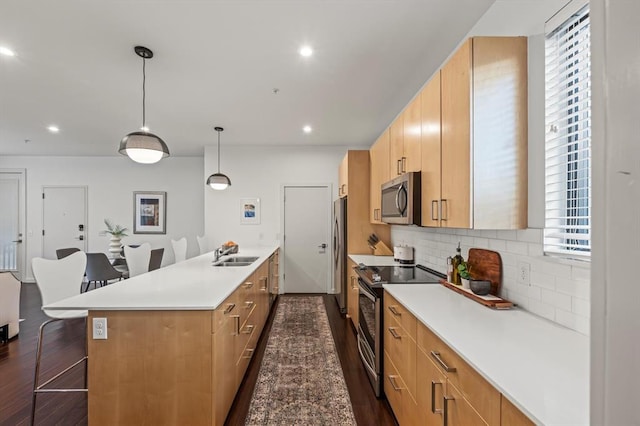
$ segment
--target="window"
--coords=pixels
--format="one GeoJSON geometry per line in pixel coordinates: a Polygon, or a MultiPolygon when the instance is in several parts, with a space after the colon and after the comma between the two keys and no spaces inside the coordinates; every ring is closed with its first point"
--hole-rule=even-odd
{"type": "Polygon", "coordinates": [[[591,248],[590,225],[591,191],[591,112],[590,29],[588,6],[584,6],[547,34],[545,48],[545,135],[545,218],[544,247],[545,253],[573,257],[589,257],[591,248]]]}

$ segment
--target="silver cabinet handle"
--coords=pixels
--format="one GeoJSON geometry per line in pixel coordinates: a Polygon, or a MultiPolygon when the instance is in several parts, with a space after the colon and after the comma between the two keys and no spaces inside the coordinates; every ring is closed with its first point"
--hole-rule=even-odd
{"type": "Polygon", "coordinates": [[[438,210],[438,200],[432,200],[431,205],[431,219],[435,221],[436,220],[438,220],[437,214],[438,210]],[[436,208],[435,210],[436,212],[436,216],[434,218],[434,203],[436,208]]]}
{"type": "Polygon", "coordinates": [[[440,352],[436,351],[430,351],[431,355],[442,367],[446,372],[456,372],[456,368],[454,367],[450,367],[442,360],[440,356],[440,352]]]}
{"type": "Polygon", "coordinates": [[[406,173],[406,162],[407,158],[403,156],[402,158],[401,156],[401,169],[402,173],[406,173]]]}
{"type": "Polygon", "coordinates": [[[448,422],[448,401],[456,399],[450,396],[443,396],[443,426],[447,426],[448,422]]]}
{"type": "Polygon", "coordinates": [[[254,350],[255,349],[248,349],[245,351],[248,352],[248,355],[246,356],[241,357],[244,359],[250,359],[252,357],[254,350]]]}
{"type": "Polygon", "coordinates": [[[243,328],[242,333],[245,334],[251,334],[255,326],[253,325],[247,325],[243,328]]]}
{"type": "Polygon", "coordinates": [[[236,304],[234,303],[229,303],[225,309],[224,312],[224,314],[227,314],[231,312],[235,308],[236,304]]]}
{"type": "Polygon", "coordinates": [[[431,409],[432,413],[436,414],[440,414],[444,411],[441,409],[436,409],[435,406],[435,399],[436,401],[435,393],[435,389],[436,385],[442,385],[442,382],[431,381],[431,409]]]}
{"type": "Polygon", "coordinates": [[[397,386],[396,382],[396,378],[397,376],[392,375],[388,375],[388,378],[392,386],[395,391],[399,391],[403,388],[397,386]]]}
{"type": "Polygon", "coordinates": [[[401,175],[402,174],[401,170],[401,166],[402,160],[400,159],[398,160],[397,161],[397,168],[396,166],[397,175],[401,175]]]}
{"type": "Polygon", "coordinates": [[[392,336],[396,339],[400,339],[403,337],[397,333],[395,327],[388,327],[388,329],[392,336]]]}
{"type": "Polygon", "coordinates": [[[247,309],[251,309],[254,305],[255,303],[252,301],[246,301],[245,304],[245,308],[247,309]]]}
{"type": "Polygon", "coordinates": [[[443,221],[447,221],[448,219],[448,200],[446,199],[441,199],[441,220],[443,221]]]}
{"type": "Polygon", "coordinates": [[[398,311],[394,305],[390,305],[392,306],[388,306],[388,309],[396,316],[400,316],[402,315],[401,312],[398,311]]]}
{"type": "Polygon", "coordinates": [[[235,322],[234,332],[233,336],[234,334],[236,336],[240,334],[240,316],[238,315],[234,315],[233,318],[235,322]]]}
{"type": "Polygon", "coordinates": [[[252,287],[253,286],[253,282],[249,281],[247,281],[246,283],[245,281],[244,287],[248,289],[252,287]]]}
{"type": "Polygon", "coordinates": [[[267,281],[268,277],[264,276],[259,279],[259,281],[264,283],[264,288],[261,284],[260,289],[262,291],[266,291],[268,286],[267,283],[267,281]]]}

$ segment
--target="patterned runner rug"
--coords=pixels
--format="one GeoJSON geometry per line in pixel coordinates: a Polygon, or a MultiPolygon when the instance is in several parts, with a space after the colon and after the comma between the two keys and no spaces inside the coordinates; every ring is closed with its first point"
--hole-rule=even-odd
{"type": "Polygon", "coordinates": [[[322,297],[318,296],[291,296],[281,295],[258,377],[245,425],[356,425],[349,395],[335,347],[322,297]]]}

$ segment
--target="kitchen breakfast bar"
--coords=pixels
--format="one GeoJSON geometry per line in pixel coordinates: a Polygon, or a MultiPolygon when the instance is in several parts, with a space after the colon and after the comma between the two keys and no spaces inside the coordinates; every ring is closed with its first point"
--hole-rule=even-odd
{"type": "Polygon", "coordinates": [[[278,246],[242,249],[238,256],[258,258],[248,266],[213,266],[213,254],[209,253],[48,305],[43,308],[58,310],[88,310],[87,328],[88,364],[88,419],[90,425],[137,424],[223,424],[252,355],[270,310],[270,293],[277,292],[278,246]],[[95,318],[106,319],[106,329],[101,329],[95,318]]]}

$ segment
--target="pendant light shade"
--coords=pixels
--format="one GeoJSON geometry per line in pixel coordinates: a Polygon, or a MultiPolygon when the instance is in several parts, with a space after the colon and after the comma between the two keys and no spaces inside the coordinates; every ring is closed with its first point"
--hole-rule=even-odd
{"type": "Polygon", "coordinates": [[[156,163],[162,159],[169,156],[169,150],[166,144],[161,138],[154,134],[146,131],[146,110],[145,106],[146,94],[145,88],[146,78],[146,74],[145,70],[146,60],[153,58],[153,52],[148,48],[141,46],[136,46],[134,49],[135,53],[143,59],[143,78],[142,119],[142,131],[138,131],[127,134],[120,142],[119,151],[120,154],[126,155],[134,161],[139,163],[148,164],[156,163]]]}
{"type": "Polygon", "coordinates": [[[210,175],[206,182],[212,189],[217,190],[223,190],[232,184],[231,183],[230,178],[220,172],[220,134],[224,129],[221,127],[215,127],[214,130],[218,132],[218,172],[214,174],[210,175]]]}

